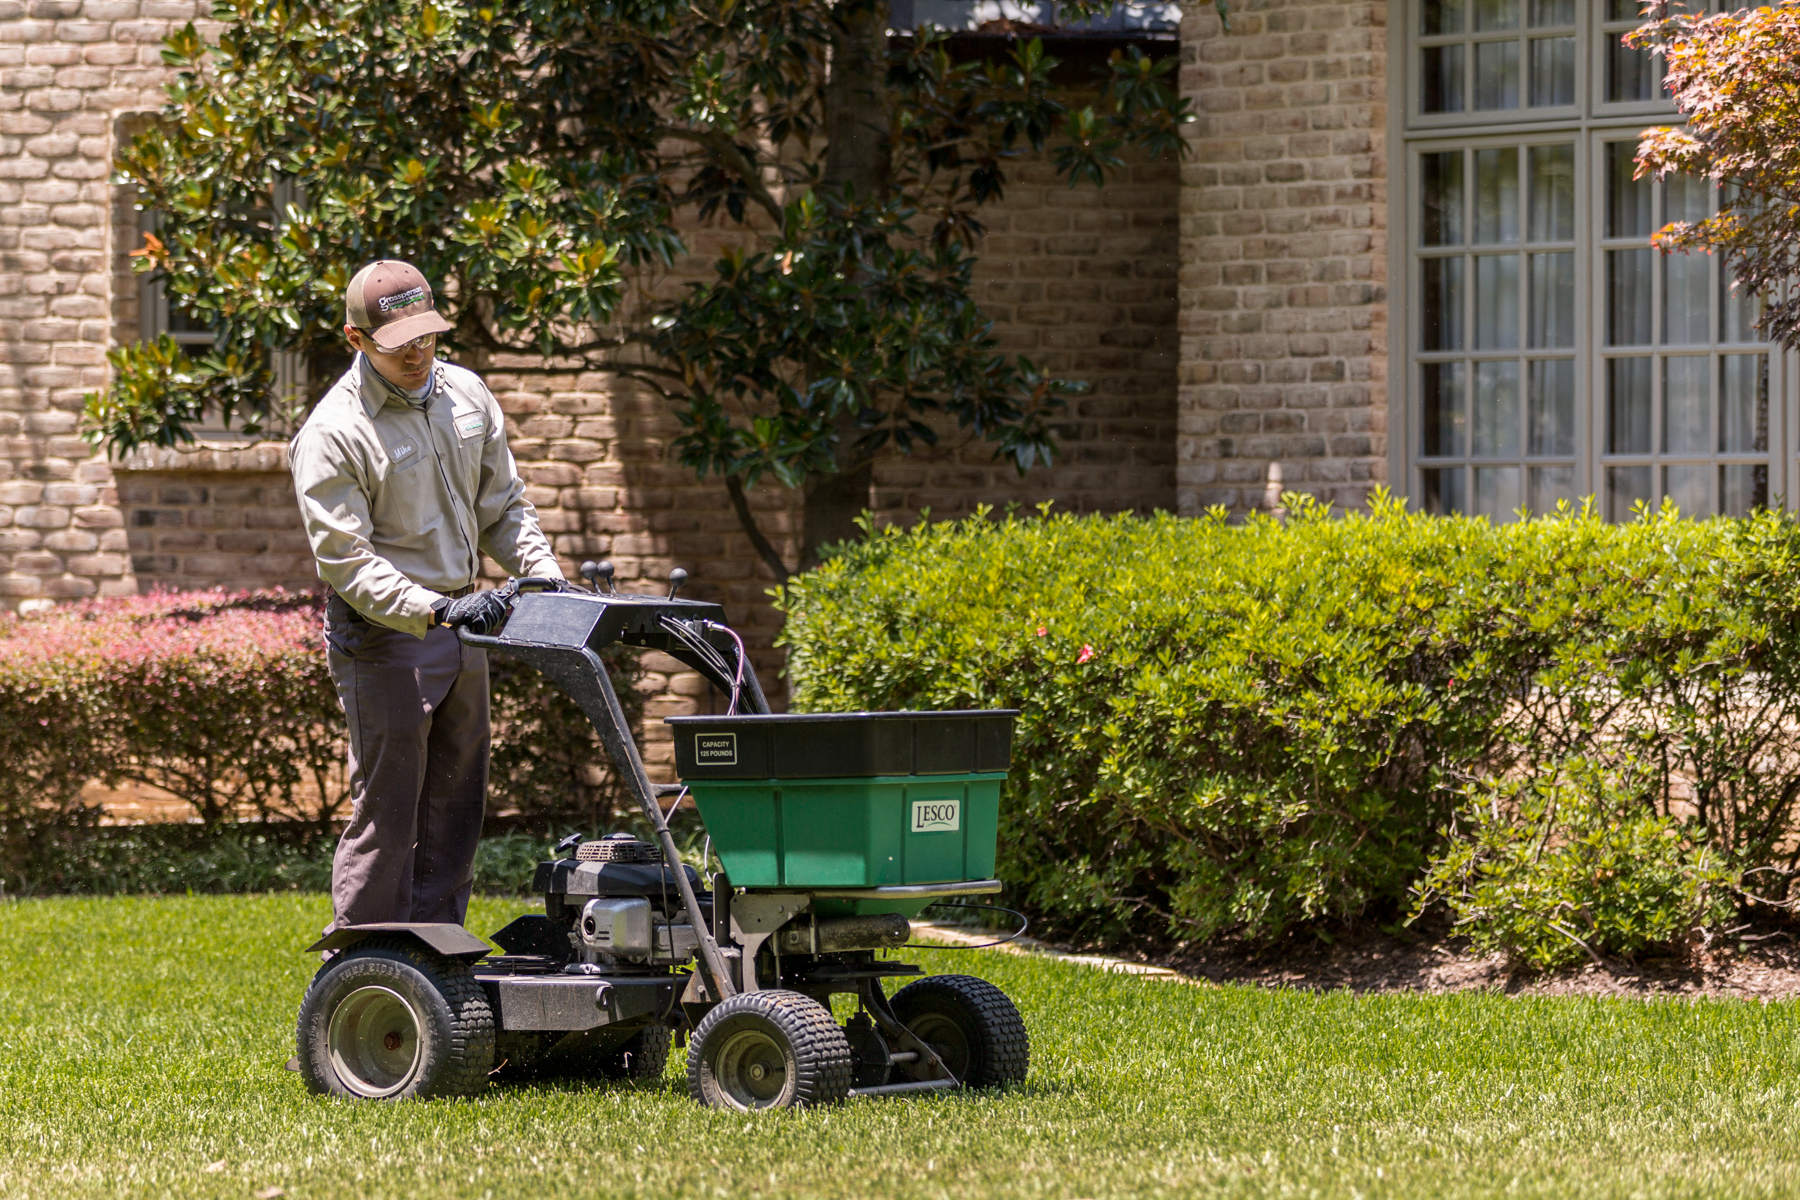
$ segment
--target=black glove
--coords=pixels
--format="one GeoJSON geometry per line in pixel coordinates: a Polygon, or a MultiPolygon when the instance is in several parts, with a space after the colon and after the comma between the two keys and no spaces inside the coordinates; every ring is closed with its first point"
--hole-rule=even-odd
{"type": "Polygon", "coordinates": [[[506,621],[509,611],[507,603],[492,590],[476,592],[456,599],[445,597],[431,605],[438,624],[449,626],[464,626],[476,635],[487,635],[500,628],[506,621]]]}

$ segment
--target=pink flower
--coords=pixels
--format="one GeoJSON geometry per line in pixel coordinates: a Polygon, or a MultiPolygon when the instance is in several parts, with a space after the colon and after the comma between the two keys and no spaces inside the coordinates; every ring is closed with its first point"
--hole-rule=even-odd
{"type": "Polygon", "coordinates": [[[1047,627],[1041,625],[1036,628],[1036,636],[1043,637],[1047,635],[1047,627]]]}
{"type": "Polygon", "coordinates": [[[1097,651],[1090,645],[1084,644],[1078,656],[1077,661],[1078,665],[1086,663],[1097,656],[1097,651]]]}

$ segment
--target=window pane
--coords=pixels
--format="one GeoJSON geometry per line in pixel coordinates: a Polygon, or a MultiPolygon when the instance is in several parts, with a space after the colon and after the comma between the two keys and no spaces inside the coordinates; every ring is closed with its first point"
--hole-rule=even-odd
{"type": "Polygon", "coordinates": [[[1648,179],[1634,179],[1636,142],[1616,142],[1607,144],[1606,151],[1608,197],[1607,236],[1617,238],[1648,238],[1652,231],[1651,200],[1651,186],[1648,179]]]}
{"type": "Polygon", "coordinates": [[[1708,341],[1711,325],[1709,275],[1710,258],[1706,255],[1677,253],[1664,256],[1665,281],[1664,300],[1664,341],[1673,345],[1702,344],[1708,341]]]}
{"type": "Polygon", "coordinates": [[[1652,504],[1654,499],[1652,492],[1653,467],[1645,466],[1607,467],[1607,489],[1606,508],[1607,518],[1615,523],[1633,519],[1632,506],[1637,503],[1652,504]]]}
{"type": "Polygon", "coordinates": [[[1420,159],[1423,213],[1422,230],[1422,244],[1429,246],[1460,245],[1463,240],[1463,153],[1459,151],[1422,155],[1420,159]]]}
{"type": "Polygon", "coordinates": [[[1529,377],[1529,454],[1536,456],[1572,455],[1574,451],[1575,407],[1575,364],[1573,360],[1562,359],[1531,362],[1529,377]]]}
{"type": "Polygon", "coordinates": [[[1708,454],[1713,441],[1708,376],[1709,359],[1701,357],[1679,357],[1664,359],[1663,432],[1663,449],[1668,454],[1708,454]]]}
{"type": "Polygon", "coordinates": [[[1726,355],[1721,358],[1721,414],[1719,450],[1726,453],[1767,453],[1768,447],[1769,372],[1767,355],[1726,355]]]}
{"type": "Polygon", "coordinates": [[[1614,454],[1646,454],[1651,452],[1651,360],[1647,358],[1610,359],[1607,364],[1608,390],[1608,426],[1607,451],[1614,454]]]}
{"type": "Polygon", "coordinates": [[[1514,520],[1521,503],[1520,491],[1521,469],[1516,466],[1475,468],[1474,472],[1475,488],[1474,512],[1498,523],[1514,520]]]}
{"type": "Polygon", "coordinates": [[[1753,510],[1768,507],[1768,467],[1763,464],[1736,464],[1719,467],[1720,513],[1729,516],[1746,516],[1753,510]]]}
{"type": "Polygon", "coordinates": [[[1762,304],[1759,296],[1735,285],[1728,271],[1721,270],[1721,318],[1720,341],[1742,343],[1762,340],[1754,325],[1761,315],[1762,304]]]}
{"type": "Polygon", "coordinates": [[[1551,26],[1572,25],[1575,20],[1575,0],[1530,0],[1530,24],[1535,28],[1551,26]]]}
{"type": "Polygon", "coordinates": [[[1530,42],[1531,61],[1530,104],[1537,107],[1571,105],[1575,98],[1575,38],[1541,38],[1530,42]]]}
{"type": "Polygon", "coordinates": [[[1682,514],[1697,517],[1711,516],[1712,512],[1709,483],[1713,468],[1709,466],[1683,464],[1667,466],[1664,470],[1664,495],[1675,503],[1682,514]]]}
{"type": "Polygon", "coordinates": [[[1533,241],[1571,241],[1575,236],[1574,146],[1569,144],[1532,147],[1529,154],[1530,176],[1530,236],[1533,241]]]}
{"type": "Polygon", "coordinates": [[[1575,494],[1573,465],[1544,466],[1529,469],[1530,506],[1533,511],[1541,513],[1555,511],[1558,502],[1565,501],[1572,507],[1578,507],[1575,494]]]}
{"type": "Polygon", "coordinates": [[[1447,258],[1429,258],[1422,261],[1422,287],[1421,291],[1422,325],[1421,345],[1424,350],[1458,350],[1464,347],[1463,325],[1464,259],[1459,256],[1447,258]]]}
{"type": "Polygon", "coordinates": [[[1606,19],[1610,21],[1631,20],[1639,17],[1641,0],[1608,0],[1607,7],[1606,19]]]}
{"type": "Polygon", "coordinates": [[[1608,251],[1608,340],[1610,345],[1648,345],[1651,340],[1651,284],[1654,250],[1647,249],[1608,251]]]}
{"type": "Polygon", "coordinates": [[[1514,29],[1518,28],[1519,14],[1518,0],[1474,0],[1475,29],[1479,31],[1514,29]]]}
{"type": "Polygon", "coordinates": [[[1459,363],[1427,363],[1421,365],[1424,398],[1422,454],[1426,456],[1462,456],[1465,452],[1465,366],[1459,363]]]}
{"type": "Polygon", "coordinates": [[[1422,471],[1422,507],[1425,512],[1437,515],[1444,515],[1466,512],[1468,508],[1465,486],[1465,468],[1445,468],[1422,471]]]}
{"type": "Polygon", "coordinates": [[[1519,455],[1520,434],[1519,393],[1520,373],[1517,361],[1487,362],[1475,364],[1475,383],[1473,425],[1473,455],[1487,457],[1515,457],[1519,455]]]}
{"type": "Polygon", "coordinates": [[[1574,287],[1575,255],[1569,252],[1530,255],[1530,345],[1535,348],[1565,348],[1574,346],[1575,330],[1574,287]]]}
{"type": "Polygon", "coordinates": [[[1480,150],[1475,155],[1476,194],[1475,199],[1475,242],[1479,244],[1517,243],[1520,236],[1519,156],[1516,148],[1480,150]]]}
{"type": "Polygon", "coordinates": [[[1482,349],[1511,349],[1519,347],[1519,256],[1509,255],[1485,256],[1476,258],[1476,347],[1482,349]]]}
{"type": "Polygon", "coordinates": [[[1708,216],[1711,186],[1707,179],[1689,176],[1669,176],[1665,181],[1665,204],[1663,218],[1665,223],[1680,221],[1696,222],[1704,221],[1708,216]]]}
{"type": "Polygon", "coordinates": [[[1611,102],[1641,101],[1654,99],[1656,90],[1656,66],[1648,51],[1623,46],[1619,33],[1607,34],[1607,82],[1606,99],[1611,102]]]}
{"type": "Polygon", "coordinates": [[[1502,42],[1485,42],[1475,44],[1475,95],[1473,107],[1477,110],[1517,109],[1520,101],[1519,72],[1519,44],[1511,40],[1502,42]]]}
{"type": "Polygon", "coordinates": [[[1422,48],[1421,53],[1421,111],[1425,113],[1459,113],[1464,111],[1464,47],[1460,44],[1422,48]]]}
{"type": "Polygon", "coordinates": [[[1424,0],[1423,9],[1422,34],[1428,35],[1463,32],[1464,24],[1464,0],[1424,0]]]}

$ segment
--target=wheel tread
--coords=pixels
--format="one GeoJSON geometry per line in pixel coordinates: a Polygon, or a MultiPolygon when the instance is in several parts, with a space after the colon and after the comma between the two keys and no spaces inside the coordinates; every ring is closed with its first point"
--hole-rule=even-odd
{"type": "Polygon", "coordinates": [[[1030,1037],[1016,1006],[1002,990],[986,980],[966,975],[940,975],[918,980],[897,992],[890,1002],[897,1017],[906,1025],[910,1012],[922,1001],[942,997],[965,1009],[974,1022],[972,1051],[976,1060],[963,1085],[978,1088],[1023,1083],[1029,1070],[1030,1037]]]}
{"type": "MultiPolygon", "coordinates": [[[[450,1019],[442,1068],[411,1093],[419,1099],[472,1095],[484,1088],[493,1063],[496,1035],[494,1016],[485,992],[466,963],[435,954],[408,938],[371,938],[357,944],[349,953],[401,962],[422,974],[444,999],[450,1019]]],[[[297,1053],[303,1064],[310,1062],[307,1024],[314,993],[333,975],[338,959],[323,964],[309,986],[296,1030],[297,1053]]],[[[311,1090],[327,1090],[306,1071],[311,1090]]]]}
{"type": "Polygon", "coordinates": [[[739,994],[715,1006],[701,1022],[690,1042],[688,1060],[689,1092],[697,1102],[708,1103],[703,1082],[704,1049],[711,1031],[724,1021],[743,1013],[755,1014],[777,1026],[795,1051],[794,1107],[817,1106],[843,1101],[850,1087],[854,1066],[847,1037],[828,1009],[808,996],[786,990],[768,990],[739,994]]]}

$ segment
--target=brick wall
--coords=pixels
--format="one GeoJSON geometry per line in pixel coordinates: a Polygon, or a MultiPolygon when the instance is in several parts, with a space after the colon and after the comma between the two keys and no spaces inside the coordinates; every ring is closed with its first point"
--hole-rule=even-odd
{"type": "Polygon", "coordinates": [[[77,435],[83,393],[107,382],[106,351],[115,314],[112,209],[116,200],[109,178],[116,116],[157,107],[165,73],[158,44],[168,31],[206,9],[192,0],[0,0],[0,604],[15,608],[86,595],[137,591],[112,472],[77,435]]]}
{"type": "Polygon", "coordinates": [[[1093,384],[1088,394],[1070,399],[1066,417],[1056,425],[1060,453],[1055,468],[1020,476],[1010,464],[993,460],[993,445],[946,425],[941,446],[909,459],[891,459],[877,468],[872,506],[882,520],[907,522],[928,507],[934,518],[962,516],[980,504],[1055,502],[1060,510],[1091,512],[1170,510],[1176,504],[1176,418],[1178,210],[1180,179],[1177,163],[1136,155],[1105,188],[1069,187],[1048,162],[1025,160],[1010,168],[1005,200],[980,215],[987,229],[976,273],[975,297],[995,325],[1002,353],[1027,356],[1038,368],[1093,384]]]}
{"type": "Polygon", "coordinates": [[[1228,34],[1210,5],[1191,5],[1184,15],[1181,82],[1199,117],[1187,134],[1192,152],[1183,167],[1181,207],[1179,442],[1179,511],[1193,514],[1215,504],[1238,510],[1273,507],[1281,489],[1300,490],[1353,507],[1386,478],[1386,15],[1385,0],[1245,0],[1233,4],[1228,34]]]}
{"type": "Polygon", "coordinates": [[[284,468],[280,446],[261,446],[239,451],[205,451],[182,462],[166,455],[167,468],[155,469],[156,459],[146,455],[134,460],[134,469],[117,469],[115,487],[130,552],[132,572],[139,587],[184,590],[220,586],[235,590],[274,586],[306,591],[318,586],[313,561],[300,521],[291,479],[284,468]]]}

